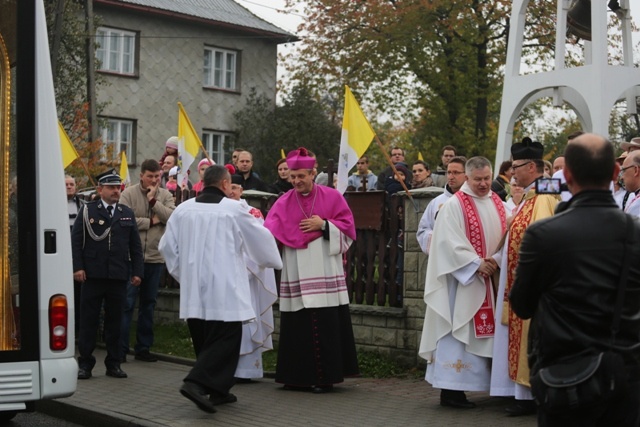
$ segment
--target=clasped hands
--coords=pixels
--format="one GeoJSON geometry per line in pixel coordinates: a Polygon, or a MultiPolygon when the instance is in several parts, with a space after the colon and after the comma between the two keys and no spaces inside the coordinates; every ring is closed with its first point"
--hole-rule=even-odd
{"type": "Polygon", "coordinates": [[[299,226],[300,230],[306,233],[314,231],[321,231],[324,220],[317,215],[310,216],[312,217],[301,220],[299,226]]]}
{"type": "Polygon", "coordinates": [[[497,263],[492,257],[482,259],[480,266],[478,269],[478,274],[482,277],[486,278],[490,277],[497,271],[498,267],[497,263]]]}

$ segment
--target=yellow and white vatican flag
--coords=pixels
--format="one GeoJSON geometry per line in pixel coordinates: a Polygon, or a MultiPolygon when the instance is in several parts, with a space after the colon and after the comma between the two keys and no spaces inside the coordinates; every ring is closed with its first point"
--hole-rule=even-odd
{"type": "Polygon", "coordinates": [[[128,166],[128,162],[125,151],[122,151],[120,155],[120,165],[119,174],[121,178],[123,187],[124,188],[131,184],[131,178],[128,166]]]}
{"type": "Polygon", "coordinates": [[[63,168],[67,168],[71,163],[79,157],[78,153],[67,134],[62,124],[58,120],[58,128],[61,147],[62,156],[63,162],[63,168]]]}
{"type": "Polygon", "coordinates": [[[178,148],[178,174],[177,181],[181,187],[187,184],[189,168],[194,161],[202,145],[201,141],[181,103],[179,101],[178,139],[179,137],[178,148]]]}
{"type": "Polygon", "coordinates": [[[341,193],[345,193],[348,183],[348,174],[352,167],[356,165],[357,161],[366,151],[376,134],[363,113],[358,103],[351,92],[349,87],[345,85],[345,101],[339,159],[338,166],[338,175],[337,190],[341,193]]]}

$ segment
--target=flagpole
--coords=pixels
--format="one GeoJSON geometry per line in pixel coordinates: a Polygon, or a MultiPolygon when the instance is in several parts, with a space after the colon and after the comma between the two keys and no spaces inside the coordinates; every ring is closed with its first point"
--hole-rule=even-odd
{"type": "MultiPolygon", "coordinates": [[[[397,170],[391,159],[387,153],[385,148],[381,142],[377,134],[375,134],[375,139],[384,156],[391,167],[395,176],[397,174],[397,170]]],[[[404,180],[399,180],[400,183],[413,205],[415,212],[418,213],[419,211],[417,204],[408,189],[404,180]]]]}
{"type": "Polygon", "coordinates": [[[201,149],[202,149],[203,153],[205,157],[209,162],[211,165],[213,162],[209,156],[203,145],[200,141],[198,141],[201,149]]]}
{"type": "Polygon", "coordinates": [[[97,185],[89,171],[87,167],[80,157],[79,157],[75,160],[79,160],[81,164],[81,165],[90,181],[93,185],[95,187],[97,187],[97,185]]]}

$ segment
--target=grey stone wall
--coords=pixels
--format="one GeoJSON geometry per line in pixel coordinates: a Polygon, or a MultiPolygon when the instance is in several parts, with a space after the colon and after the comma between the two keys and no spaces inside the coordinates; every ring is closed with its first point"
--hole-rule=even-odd
{"type": "MultiPolygon", "coordinates": [[[[442,189],[436,187],[411,191],[418,210],[416,211],[410,199],[405,199],[405,222],[404,303],[402,308],[383,307],[352,304],[350,307],[354,334],[357,347],[364,350],[376,351],[389,356],[408,366],[426,366],[426,362],[417,356],[425,311],[425,306],[423,298],[427,261],[427,257],[421,250],[415,238],[418,225],[424,211],[431,200],[442,193],[442,189]]],[[[156,311],[156,322],[170,322],[177,321],[178,303],[179,296],[177,290],[161,290],[156,311]]],[[[275,326],[274,341],[278,341],[279,321],[280,315],[276,304],[274,308],[275,326]]]]}
{"type": "MultiPolygon", "coordinates": [[[[138,77],[128,77],[102,73],[108,84],[97,93],[98,102],[108,104],[100,115],[137,121],[137,135],[135,143],[135,161],[137,166],[146,158],[159,159],[164,151],[164,145],[169,136],[177,135],[178,117],[178,102],[182,103],[197,133],[201,135],[203,129],[215,131],[230,132],[234,131],[233,113],[244,107],[251,88],[255,87],[258,94],[264,94],[275,103],[276,89],[277,45],[272,41],[198,23],[131,12],[125,13],[95,4],[96,14],[100,16],[100,26],[140,32],[139,48],[138,77]],[[240,60],[238,79],[239,91],[235,92],[207,89],[203,88],[204,46],[211,46],[238,51],[240,60]]],[[[130,166],[131,174],[137,178],[136,167],[130,166]]],[[[198,177],[193,164],[191,176],[198,177]]]]}

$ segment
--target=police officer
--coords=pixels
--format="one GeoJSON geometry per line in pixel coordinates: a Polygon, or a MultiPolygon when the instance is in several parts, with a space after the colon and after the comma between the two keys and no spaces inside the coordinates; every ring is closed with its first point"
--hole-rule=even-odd
{"type": "Polygon", "coordinates": [[[141,243],[133,211],[127,206],[119,204],[121,179],[113,170],[97,176],[99,199],[86,204],[79,212],[72,230],[72,244],[74,275],[74,280],[82,283],[80,306],[81,314],[79,341],[79,364],[78,379],[89,379],[96,361],[92,354],[95,348],[101,307],[104,301],[104,337],[108,354],[105,359],[106,375],[117,378],[126,378],[127,374],[120,368],[119,348],[120,328],[126,293],[126,285],[130,275],[131,283],[135,286],[139,285],[143,276],[143,259],[141,243]]]}

